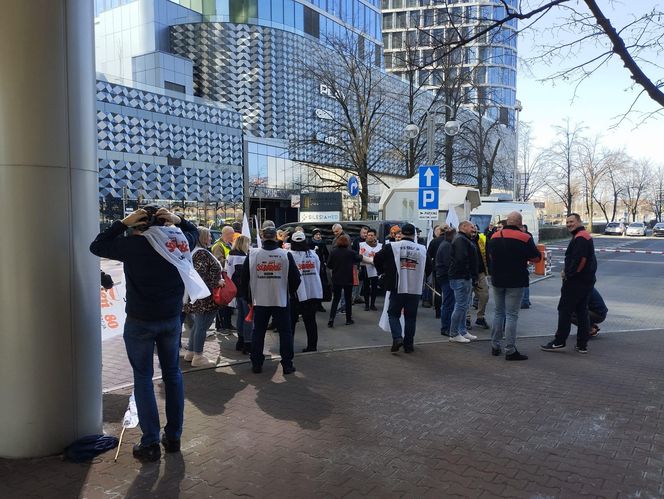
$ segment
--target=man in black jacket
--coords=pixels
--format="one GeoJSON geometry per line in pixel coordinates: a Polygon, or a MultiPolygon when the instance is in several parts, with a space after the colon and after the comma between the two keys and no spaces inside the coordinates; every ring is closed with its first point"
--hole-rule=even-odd
{"type": "Polygon", "coordinates": [[[474,228],[473,224],[468,221],[462,221],[459,226],[459,231],[452,244],[452,249],[448,273],[451,287],[455,297],[455,304],[451,320],[449,341],[456,343],[466,343],[478,338],[466,331],[466,316],[469,304],[471,289],[477,285],[478,275],[478,257],[476,248],[471,238],[474,228]]]}
{"type": "Polygon", "coordinates": [[[251,250],[243,265],[242,276],[238,293],[253,305],[254,330],[252,340],[252,350],[250,356],[253,373],[261,373],[264,360],[264,339],[270,318],[272,318],[279,334],[281,362],[284,376],[297,371],[293,365],[293,338],[290,320],[290,294],[296,293],[301,281],[300,273],[291,253],[281,248],[277,240],[277,230],[273,227],[263,228],[262,248],[251,250]]]}
{"type": "Polygon", "coordinates": [[[384,283],[385,289],[390,291],[388,310],[389,324],[393,339],[392,352],[398,352],[402,345],[406,353],[414,353],[414,339],[416,327],[417,310],[422,291],[424,275],[430,271],[431,262],[426,258],[426,248],[414,241],[416,228],[408,222],[401,228],[402,240],[387,244],[375,255],[373,261],[378,273],[384,275],[384,283]],[[403,340],[400,320],[403,311],[404,321],[403,340]]]}
{"type": "MultiPolygon", "coordinates": [[[[122,261],[127,286],[126,309],[127,316],[123,335],[128,357],[134,372],[134,392],[140,425],[143,435],[140,442],[133,447],[133,456],[142,461],[157,461],[161,455],[159,443],[160,421],[153,386],[153,354],[156,346],[165,387],[167,423],[161,440],[166,452],[179,452],[183,421],[184,399],[182,377],[179,365],[179,343],[182,325],[180,319],[185,288],[177,268],[158,253],[142,234],[149,213],[144,209],[138,209],[120,221],[116,221],[90,244],[90,251],[97,256],[122,261]],[[129,227],[134,227],[133,236],[122,237],[129,227]]],[[[196,226],[163,208],[149,207],[156,211],[153,218],[168,223],[172,223],[182,231],[186,237],[190,248],[194,248],[199,235],[196,226]]]]}
{"type": "Polygon", "coordinates": [[[492,277],[492,284],[495,306],[495,312],[491,334],[492,350],[492,355],[497,356],[501,354],[502,337],[504,333],[506,341],[506,360],[513,361],[525,360],[529,357],[518,352],[516,348],[516,329],[521,300],[523,295],[523,289],[528,286],[528,261],[536,262],[540,260],[541,256],[532,238],[529,234],[522,231],[522,217],[521,213],[514,211],[507,216],[506,224],[502,230],[496,231],[487,243],[487,258],[492,277]]]}
{"type": "Polygon", "coordinates": [[[449,275],[449,268],[452,251],[452,242],[456,234],[456,229],[446,226],[445,231],[440,237],[441,241],[436,252],[435,265],[435,269],[437,290],[442,294],[442,304],[440,308],[441,328],[441,335],[449,336],[451,322],[451,318],[455,304],[454,293],[450,286],[449,275]]]}
{"type": "Polygon", "coordinates": [[[586,355],[590,329],[588,313],[588,303],[596,278],[597,263],[594,250],[594,245],[591,235],[586,231],[578,214],[574,213],[567,217],[566,226],[572,237],[565,254],[564,270],[560,273],[563,281],[558,308],[558,326],[554,339],[545,345],[540,346],[542,350],[552,352],[564,349],[571,329],[571,316],[575,311],[578,319],[576,351],[586,355]]]}

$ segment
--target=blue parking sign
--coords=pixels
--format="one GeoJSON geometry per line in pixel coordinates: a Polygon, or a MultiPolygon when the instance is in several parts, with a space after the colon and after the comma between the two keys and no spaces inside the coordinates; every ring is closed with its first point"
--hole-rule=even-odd
{"type": "Polygon", "coordinates": [[[439,166],[420,166],[419,171],[418,210],[430,210],[439,208],[439,176],[440,170],[439,166]]]}

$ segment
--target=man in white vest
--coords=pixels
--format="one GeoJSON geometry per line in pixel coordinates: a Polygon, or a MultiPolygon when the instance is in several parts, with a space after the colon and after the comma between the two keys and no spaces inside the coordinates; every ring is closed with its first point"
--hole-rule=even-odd
{"type": "Polygon", "coordinates": [[[250,251],[243,266],[242,279],[238,293],[253,305],[254,330],[250,357],[253,373],[260,373],[265,359],[263,352],[265,334],[271,317],[279,332],[281,362],[284,375],[297,371],[293,365],[293,337],[290,323],[289,298],[290,293],[296,293],[301,281],[299,271],[292,255],[278,245],[276,227],[266,227],[264,223],[262,247],[250,251]]]}
{"type": "Polygon", "coordinates": [[[414,339],[418,306],[422,291],[425,272],[430,272],[430,261],[426,256],[426,248],[414,241],[416,230],[412,224],[408,223],[401,227],[402,239],[385,245],[374,257],[374,264],[379,274],[384,274],[384,285],[386,290],[390,291],[388,313],[390,328],[393,339],[391,351],[396,353],[403,345],[405,353],[412,353],[414,349],[414,339]],[[400,320],[403,311],[405,325],[402,339],[402,330],[400,320]]]}

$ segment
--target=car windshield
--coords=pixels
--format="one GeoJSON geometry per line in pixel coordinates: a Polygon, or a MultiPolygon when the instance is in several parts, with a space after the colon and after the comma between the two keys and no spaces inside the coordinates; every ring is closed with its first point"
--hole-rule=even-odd
{"type": "Polygon", "coordinates": [[[659,223],[655,225],[655,228],[662,229],[664,229],[664,223],[659,223]]]}
{"type": "Polygon", "coordinates": [[[608,228],[618,227],[620,225],[617,223],[610,223],[607,225],[607,229],[608,228]]]}
{"type": "Polygon", "coordinates": [[[642,223],[631,223],[629,227],[632,228],[637,227],[635,228],[639,228],[643,227],[643,225],[642,223]]]}

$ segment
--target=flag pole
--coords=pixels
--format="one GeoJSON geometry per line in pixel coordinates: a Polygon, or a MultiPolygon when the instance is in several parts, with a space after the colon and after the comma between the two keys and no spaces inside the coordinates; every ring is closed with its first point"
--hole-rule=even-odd
{"type": "Polygon", "coordinates": [[[119,440],[119,441],[116,453],[114,458],[114,462],[117,462],[118,457],[120,450],[123,438],[126,428],[127,427],[123,426],[119,440]]]}

